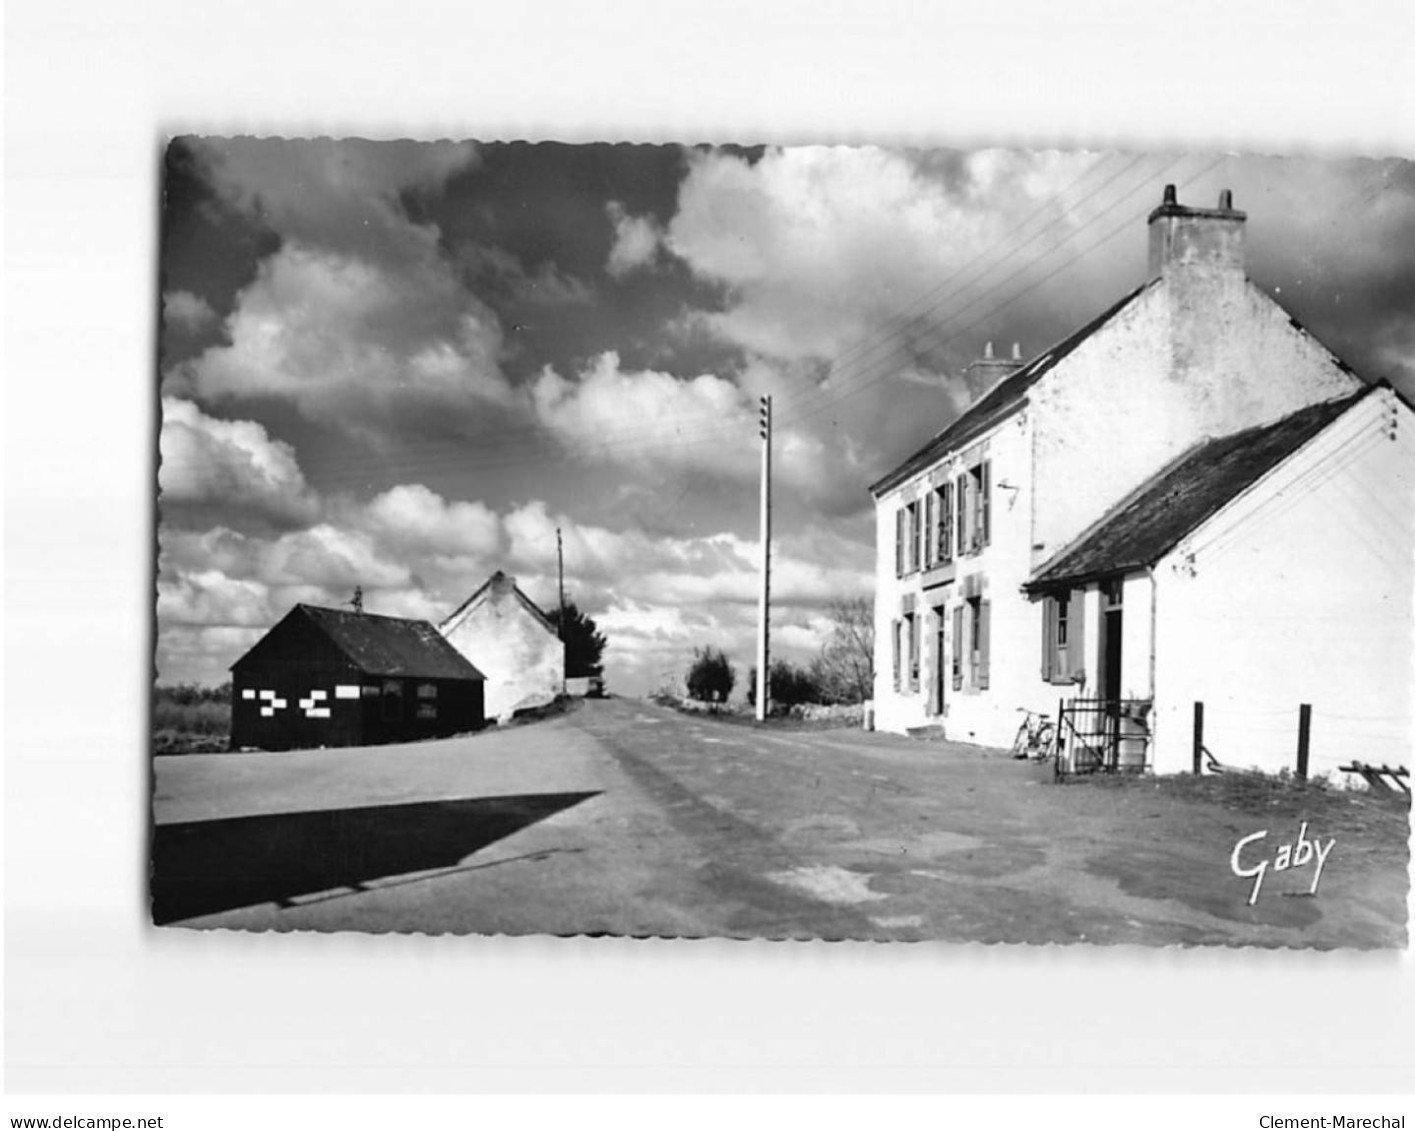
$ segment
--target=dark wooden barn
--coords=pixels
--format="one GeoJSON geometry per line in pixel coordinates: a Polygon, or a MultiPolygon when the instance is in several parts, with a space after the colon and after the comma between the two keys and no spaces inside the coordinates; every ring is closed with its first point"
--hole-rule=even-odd
{"type": "Polygon", "coordinates": [[[365,745],[423,739],[473,730],[484,725],[484,676],[427,622],[298,604],[233,666],[231,748],[282,749],[365,745]]]}

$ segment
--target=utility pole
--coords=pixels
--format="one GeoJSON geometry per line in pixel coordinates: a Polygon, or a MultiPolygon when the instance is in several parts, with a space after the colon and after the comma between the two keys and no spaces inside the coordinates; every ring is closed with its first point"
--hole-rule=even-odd
{"type": "Polygon", "coordinates": [[[564,624],[565,612],[564,570],[563,553],[563,542],[561,530],[558,526],[556,531],[557,539],[558,577],[559,607],[560,612],[559,623],[559,634],[562,641],[566,638],[564,624]]]}
{"type": "Polygon", "coordinates": [[[762,555],[762,562],[757,659],[757,682],[755,698],[755,712],[757,721],[766,721],[769,704],[769,653],[771,504],[771,465],[772,397],[760,397],[759,432],[762,441],[761,462],[760,532],[762,555]]]}
{"type": "Polygon", "coordinates": [[[566,693],[568,686],[568,669],[567,658],[564,654],[566,637],[566,616],[564,580],[563,542],[561,529],[557,527],[558,590],[559,596],[559,614],[557,626],[559,638],[562,644],[562,694],[566,693]]]}

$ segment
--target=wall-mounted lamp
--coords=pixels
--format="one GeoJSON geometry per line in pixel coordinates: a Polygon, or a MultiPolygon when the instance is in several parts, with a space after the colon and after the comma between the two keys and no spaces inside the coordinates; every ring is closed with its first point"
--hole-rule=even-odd
{"type": "Polygon", "coordinates": [[[1011,492],[1008,503],[1009,509],[1014,505],[1020,491],[1020,487],[1003,480],[994,484],[997,488],[1011,492]]]}

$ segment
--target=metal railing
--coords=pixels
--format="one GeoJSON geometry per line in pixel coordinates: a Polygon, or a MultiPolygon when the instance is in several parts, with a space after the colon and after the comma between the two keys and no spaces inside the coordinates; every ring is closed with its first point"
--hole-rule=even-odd
{"type": "Polygon", "coordinates": [[[1057,775],[1105,772],[1143,772],[1151,767],[1150,751],[1152,738],[1150,723],[1154,702],[1149,699],[1075,699],[1062,702],[1059,707],[1060,750],[1056,761],[1057,775]]]}

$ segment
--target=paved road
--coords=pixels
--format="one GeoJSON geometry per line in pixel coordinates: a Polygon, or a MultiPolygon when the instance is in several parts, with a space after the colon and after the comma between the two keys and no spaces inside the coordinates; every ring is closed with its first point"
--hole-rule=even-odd
{"type": "Polygon", "coordinates": [[[848,731],[781,731],[698,719],[632,700],[589,701],[556,720],[442,742],[351,750],[162,758],[156,763],[155,912],[158,921],[229,927],[1031,942],[1237,943],[1285,946],[1403,945],[1405,937],[1405,865],[1358,825],[1343,829],[1315,899],[1283,896],[1310,883],[1311,869],[1271,878],[1257,907],[1247,906],[1248,883],[1230,875],[1228,854],[1255,821],[1211,805],[1163,800],[1140,788],[1055,787],[1044,770],[975,748],[848,731]]]}

